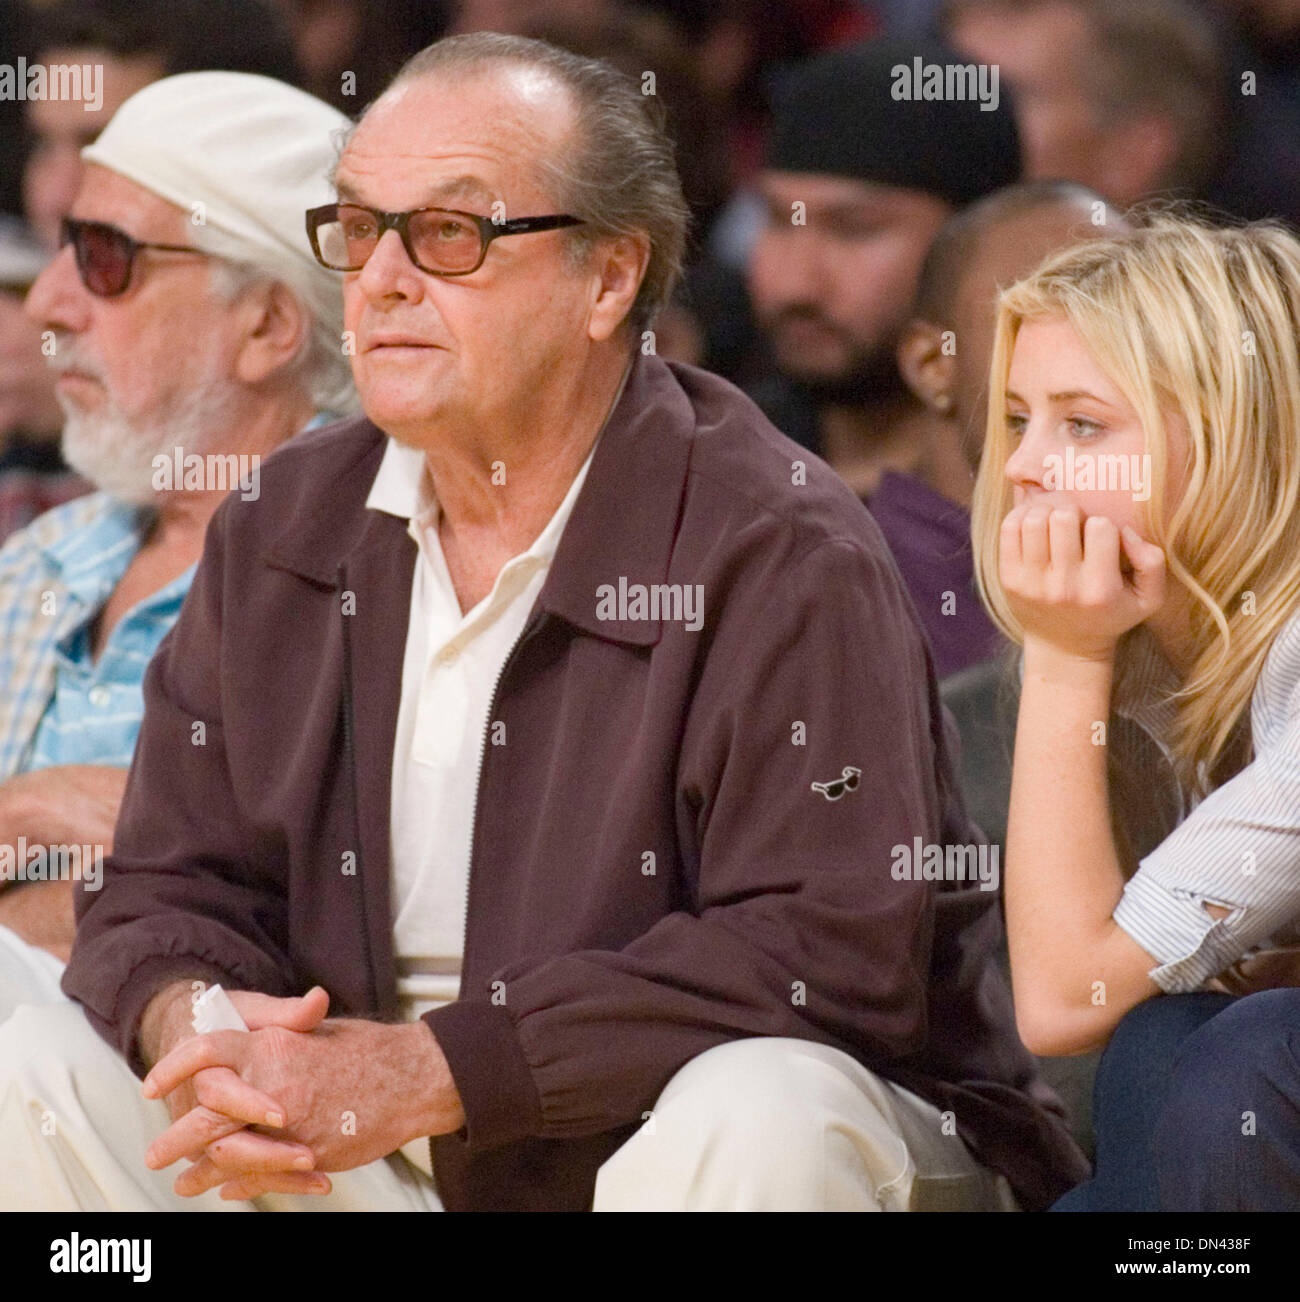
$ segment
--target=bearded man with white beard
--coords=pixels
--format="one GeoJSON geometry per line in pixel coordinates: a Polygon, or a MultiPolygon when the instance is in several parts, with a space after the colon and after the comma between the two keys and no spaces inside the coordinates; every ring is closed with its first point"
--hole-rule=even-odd
{"type": "Polygon", "coordinates": [[[334,135],[348,123],[337,111],[280,81],[244,74],[203,71],[157,81],[127,101],[83,157],[89,166],[63,231],[63,248],[30,291],[25,310],[43,328],[65,419],[64,459],[100,491],[46,513],[0,548],[0,870],[0,942],[0,1021],[19,1004],[63,999],[58,983],[73,937],[72,880],[28,880],[25,863],[58,861],[50,847],[85,847],[107,855],[143,711],[142,684],[147,664],[178,615],[202,550],[206,525],[232,484],[224,477],[159,474],[174,463],[255,465],[304,427],[354,410],[355,398],[342,336],[341,298],[336,278],[315,261],[301,213],[328,199],[334,135]]]}

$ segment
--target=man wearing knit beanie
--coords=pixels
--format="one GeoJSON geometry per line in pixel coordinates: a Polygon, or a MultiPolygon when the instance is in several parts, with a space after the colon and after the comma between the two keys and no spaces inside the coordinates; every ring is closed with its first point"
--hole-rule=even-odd
{"type": "Polygon", "coordinates": [[[767,211],[767,221],[752,254],[748,280],[757,316],[772,347],[775,374],[753,394],[780,428],[827,459],[861,497],[870,497],[885,469],[914,471],[923,450],[904,418],[910,401],[893,356],[928,244],[943,222],[959,208],[1020,178],[1020,143],[1009,99],[994,67],[972,65],[943,45],[929,40],[888,38],[822,55],[794,69],[779,89],[760,187],[767,211]]]}
{"type": "Polygon", "coordinates": [[[0,549],[0,939],[0,1022],[19,1004],[63,1000],[58,983],[73,936],[73,879],[94,890],[114,827],[143,712],[144,667],[174,622],[191,582],[209,518],[231,488],[243,502],[258,496],[260,460],[325,412],[347,413],[354,403],[349,367],[339,344],[342,327],[338,282],[314,261],[302,224],[302,209],[327,197],[335,133],[348,124],[342,114],[285,83],[249,74],[204,71],[158,80],[128,99],[83,157],[87,169],[63,229],[63,248],[32,286],[25,310],[41,328],[66,419],[63,444],[66,461],[101,490],[45,513],[0,549]],[[81,851],[75,862],[69,856],[52,872],[54,849],[81,851]]]}

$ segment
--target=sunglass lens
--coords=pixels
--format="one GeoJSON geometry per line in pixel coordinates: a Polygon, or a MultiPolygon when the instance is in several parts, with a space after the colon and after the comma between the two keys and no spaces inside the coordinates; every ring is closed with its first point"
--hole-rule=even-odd
{"type": "Polygon", "coordinates": [[[124,291],[130,278],[131,260],[131,248],[123,235],[109,227],[97,225],[84,225],[74,229],[75,252],[79,271],[87,288],[96,295],[107,297],[116,296],[124,291]]]}

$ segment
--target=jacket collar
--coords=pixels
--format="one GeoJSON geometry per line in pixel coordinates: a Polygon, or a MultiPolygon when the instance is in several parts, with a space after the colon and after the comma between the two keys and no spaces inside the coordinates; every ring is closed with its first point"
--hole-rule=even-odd
{"type": "Polygon", "coordinates": [[[695,427],[695,412],[671,369],[659,357],[638,355],[594,454],[588,477],[560,541],[550,572],[537,600],[541,608],[592,635],[633,645],[654,645],[662,633],[660,620],[603,620],[598,617],[598,589],[607,584],[618,590],[620,580],[647,585],[666,582],[683,505],[695,427]]]}
{"type": "MultiPolygon", "coordinates": [[[[665,583],[683,502],[695,424],[695,412],[670,367],[660,357],[637,355],[600,437],[587,475],[538,598],[538,607],[593,635],[634,645],[654,645],[661,635],[661,620],[603,620],[596,616],[601,585],[665,583]]],[[[333,587],[343,559],[376,546],[391,547],[406,533],[399,519],[360,507],[358,487],[368,494],[381,465],[387,441],[382,431],[363,419],[353,425],[372,436],[359,441],[353,462],[342,467],[315,500],[294,502],[284,531],[269,547],[265,558],[272,564],[323,585],[333,587]]]]}

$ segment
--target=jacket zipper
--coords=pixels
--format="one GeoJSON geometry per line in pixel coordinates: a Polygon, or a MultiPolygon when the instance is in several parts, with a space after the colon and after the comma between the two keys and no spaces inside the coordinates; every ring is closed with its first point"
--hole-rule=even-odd
{"type": "MultiPolygon", "coordinates": [[[[473,866],[477,832],[478,804],[490,730],[496,710],[498,690],[520,647],[535,634],[546,617],[535,611],[536,618],[530,618],[507,657],[493,687],[486,723],[481,741],[480,756],[474,798],[468,864],[468,880],[462,911],[462,927],[461,988],[464,984],[463,973],[468,969],[468,928],[469,906],[474,878],[473,866]]],[[[636,360],[634,356],[625,367],[618,389],[597,434],[599,440],[621,399],[636,360]]]]}
{"type": "MultiPolygon", "coordinates": [[[[350,630],[350,617],[340,614],[343,621],[343,725],[345,756],[350,778],[352,817],[356,849],[357,878],[361,896],[362,940],[372,987],[373,1005],[378,1012],[382,1005],[369,935],[358,785],[359,780],[355,752],[353,706],[351,687],[352,665],[350,630]]],[[[346,591],[346,562],[341,562],[338,566],[336,591],[341,603],[342,594],[346,591]]]]}
{"type": "Polygon", "coordinates": [[[487,717],[482,735],[474,796],[467,872],[468,878],[462,906],[462,923],[461,992],[464,988],[464,974],[468,969],[468,919],[470,915],[470,903],[474,878],[474,855],[476,846],[480,796],[489,736],[494,720],[500,686],[523,644],[533,637],[545,618],[540,615],[528,622],[508,654],[497,676],[490,699],[487,717]]]}

